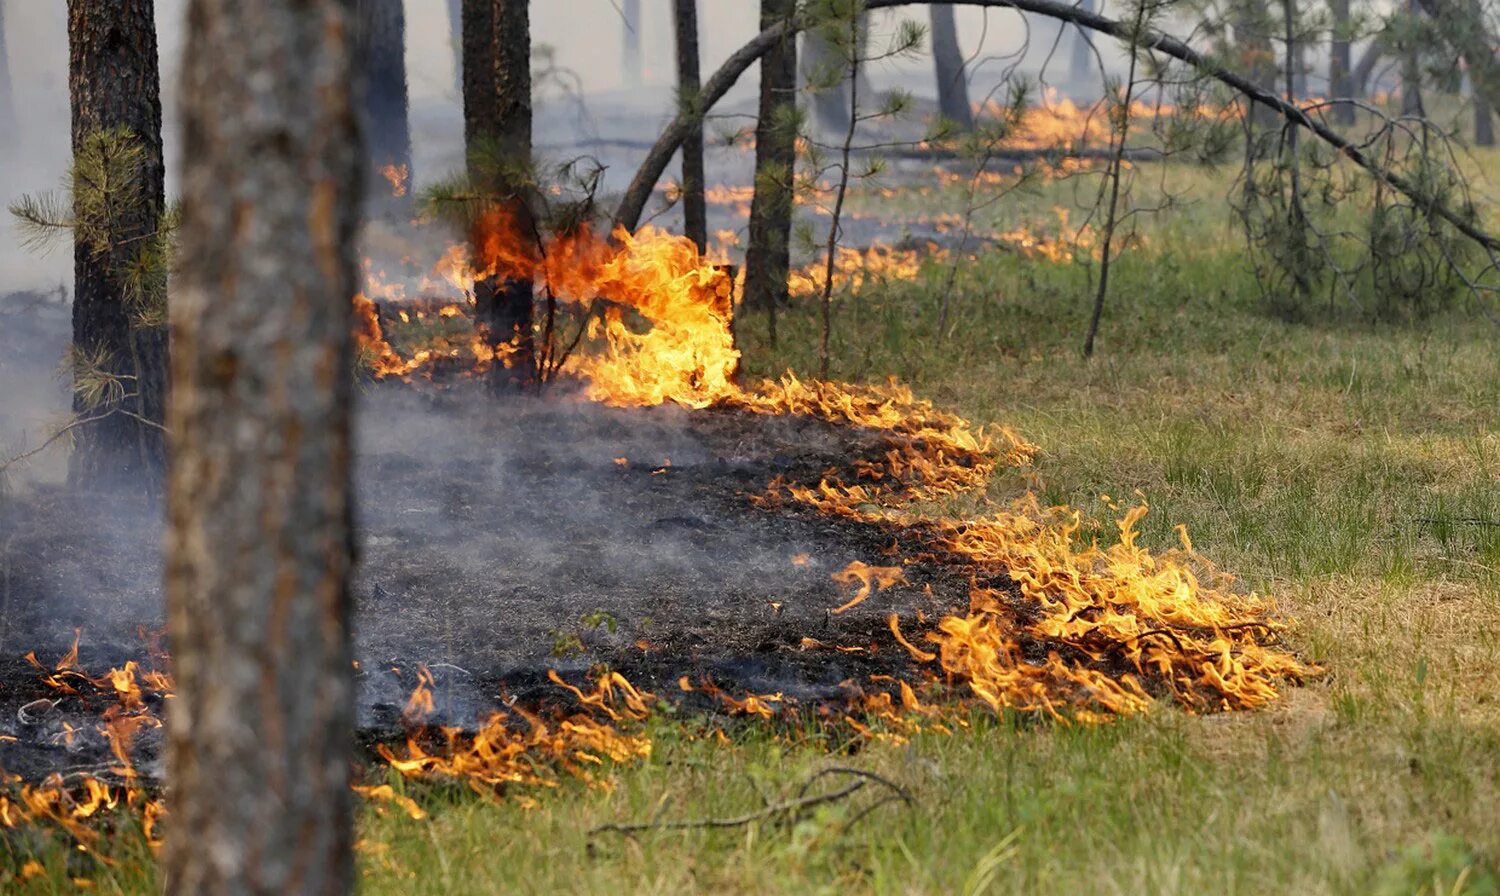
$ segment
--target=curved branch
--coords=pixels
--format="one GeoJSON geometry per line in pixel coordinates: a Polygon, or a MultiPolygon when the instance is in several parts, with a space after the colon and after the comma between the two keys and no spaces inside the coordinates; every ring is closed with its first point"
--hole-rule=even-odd
{"type": "MultiPolygon", "coordinates": [[[[1500,252],[1500,240],[1480,228],[1463,215],[1429,195],[1409,179],[1380,166],[1356,144],[1310,116],[1304,110],[1241,75],[1223,67],[1178,38],[1150,29],[1136,35],[1131,23],[1117,21],[1059,0],[950,0],[961,5],[1010,9],[1057,19],[1171,57],[1228,86],[1255,103],[1265,105],[1294,126],[1305,128],[1384,184],[1412,200],[1424,212],[1441,219],[1489,251],[1500,252]]],[[[735,53],[703,84],[700,106],[678,114],[655,142],[622,198],[613,223],[633,231],[658,180],[697,119],[714,106],[748,68],[789,31],[805,30],[810,18],[801,13],[793,19],[766,29],[735,53]]],[[[866,9],[928,4],[907,0],[867,0],[866,9]]]]}

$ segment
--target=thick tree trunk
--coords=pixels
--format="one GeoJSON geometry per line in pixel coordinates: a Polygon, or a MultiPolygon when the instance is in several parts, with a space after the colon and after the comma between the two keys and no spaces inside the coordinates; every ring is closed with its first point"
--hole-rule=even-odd
{"type": "Polygon", "coordinates": [[[939,109],[941,116],[964,131],[972,131],[974,124],[973,113],[969,102],[968,87],[963,54],[958,41],[953,6],[945,4],[933,4],[931,8],[931,35],[939,109]]]}
{"type": "Polygon", "coordinates": [[[14,111],[14,98],[11,77],[9,68],[5,26],[6,8],[5,0],[0,0],[0,151],[8,150],[14,147],[18,142],[16,138],[16,121],[14,111]]]}
{"type": "Polygon", "coordinates": [[[396,214],[409,208],[412,171],[407,72],[405,62],[405,15],[402,0],[357,0],[359,37],[358,52],[363,78],[362,127],[366,136],[368,196],[373,206],[396,214]]]}
{"type": "Polygon", "coordinates": [[[142,150],[140,201],[105,222],[112,248],[100,253],[81,239],[74,242],[73,347],[76,365],[96,368],[82,375],[116,377],[121,388],[107,391],[99,402],[75,390],[74,413],[94,421],[76,428],[69,473],[72,484],[84,488],[139,484],[158,485],[166,462],[163,430],[168,345],[166,327],[145,322],[129,300],[126,277],[144,242],[157,231],[164,204],[160,90],[153,0],[68,0],[72,148],[76,158],[87,142],[102,132],[126,128],[142,150]]]}
{"type": "MultiPolygon", "coordinates": [[[[535,233],[529,197],[532,136],[529,7],[528,0],[463,0],[463,46],[465,134],[469,177],[477,189],[493,198],[521,240],[531,240],[535,233]]],[[[497,347],[505,346],[505,363],[495,365],[492,383],[499,388],[514,388],[532,381],[534,360],[532,329],[533,283],[528,280],[497,281],[493,278],[475,283],[476,311],[489,330],[491,342],[497,347]]],[[[483,232],[474,233],[475,258],[480,258],[483,232]]]]}
{"type": "MultiPolygon", "coordinates": [[[[749,239],[746,255],[745,303],[750,307],[769,309],[773,342],[776,305],[786,299],[790,259],[789,248],[793,202],[793,176],[795,168],[795,108],[797,69],[795,32],[789,32],[761,58],[761,78],[756,140],[756,175],[748,227],[749,239]]],[[[796,0],[761,0],[761,24],[763,29],[794,17],[796,0]]]]}
{"type": "Polygon", "coordinates": [[[346,894],[352,887],[351,773],[353,738],[353,692],[349,643],[351,296],[356,288],[353,249],[362,181],[351,0],[191,0],[184,67],[184,221],[180,271],[171,319],[179,340],[173,363],[166,583],[176,691],[169,715],[170,828],[163,863],[167,893],[179,896],[206,894],[346,894]]]}
{"type": "Polygon", "coordinates": [[[640,0],[621,0],[622,28],[622,77],[627,87],[638,87],[643,80],[641,45],[641,31],[642,25],[640,0]]]}
{"type": "MultiPolygon", "coordinates": [[[[698,122],[682,145],[682,175],[684,234],[697,245],[700,252],[706,251],[707,243],[703,126],[700,114],[694,114],[698,122]]],[[[697,0],[674,0],[679,103],[683,110],[693,112],[698,106],[701,87],[697,16],[697,0]]]]}
{"type": "MultiPolygon", "coordinates": [[[[1072,39],[1069,72],[1070,79],[1076,87],[1081,85],[1095,68],[1095,52],[1092,40],[1087,30],[1074,27],[1072,31],[1072,39]]],[[[1078,6],[1081,11],[1091,13],[1095,11],[1095,0],[1079,0],[1078,6]]]]}
{"type": "MultiPolygon", "coordinates": [[[[1330,8],[1332,17],[1330,42],[1329,87],[1330,98],[1339,101],[1352,99],[1355,95],[1351,82],[1352,58],[1350,35],[1350,0],[1330,0],[1330,8]]],[[[1332,121],[1342,126],[1352,126],[1355,121],[1355,110],[1352,104],[1340,101],[1331,109],[1332,121]]]]}

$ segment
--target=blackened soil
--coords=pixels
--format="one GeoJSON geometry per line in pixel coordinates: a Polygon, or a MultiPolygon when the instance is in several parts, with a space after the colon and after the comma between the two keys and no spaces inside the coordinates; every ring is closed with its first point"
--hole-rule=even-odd
{"type": "MultiPolygon", "coordinates": [[[[892,566],[893,530],[804,512],[760,509],[750,501],[775,477],[807,483],[886,451],[880,434],[809,419],[675,408],[613,409],[562,397],[495,401],[462,386],[435,393],[373,386],[361,396],[356,473],[358,546],[355,635],[361,685],[361,723],[370,737],[393,730],[420,665],[429,666],[438,682],[438,722],[469,725],[502,700],[550,703],[566,696],[545,677],[550,668],[576,683],[601,664],[622,671],[639,686],[682,700],[676,680],[710,681],[731,694],[781,692],[804,705],[843,695],[841,683],[878,674],[910,675],[906,656],[886,632],[887,614],[936,616],[967,603],[968,580],[962,571],[918,562],[906,568],[906,580],[842,615],[829,613],[852,593],[830,577],[853,561],[892,566]]],[[[66,766],[98,753],[99,744],[59,745],[61,725],[96,717],[98,698],[69,697],[43,717],[16,711],[41,696],[35,669],[17,658],[31,650],[50,665],[82,628],[81,665],[97,674],[145,653],[141,634],[162,627],[160,509],[138,498],[80,496],[45,488],[0,502],[0,767],[20,772],[66,766]]]]}

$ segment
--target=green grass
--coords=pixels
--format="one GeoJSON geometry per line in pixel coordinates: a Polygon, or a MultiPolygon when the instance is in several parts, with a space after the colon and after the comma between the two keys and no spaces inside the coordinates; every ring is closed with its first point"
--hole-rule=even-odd
{"type": "MultiPolygon", "coordinates": [[[[1399,328],[1342,319],[1291,325],[1267,313],[1221,205],[1206,201],[1142,226],[1147,242],[1118,263],[1097,358],[1084,362],[1079,350],[1091,292],[1089,270],[996,251],[957,271],[951,333],[933,332],[945,269],[931,264],[916,281],[874,285],[837,308],[834,376],[860,380],[895,375],[980,424],[1011,426],[1042,447],[1037,486],[1047,500],[1085,508],[1108,538],[1111,513],[1100,497],[1150,500],[1146,542],[1174,544],[1173,525],[1186,522],[1199,550],[1296,617],[1292,645],[1330,671],[1265,712],[1192,718],[1164,706],[1151,716],[1094,728],[975,716],[970,730],[832,755],[788,731],[740,728],[725,745],[669,718],[651,723],[656,746],[650,762],[616,771],[611,791],[569,785],[538,795],[535,809],[452,790],[407,786],[432,815],[417,823],[386,807],[366,806],[360,815],[360,886],[368,894],[531,892],[918,893],[1499,893],[1500,845],[1500,358],[1494,326],[1462,312],[1399,328]],[[837,763],[880,772],[911,791],[913,806],[888,805],[857,821],[858,801],[828,805],[789,826],[758,824],[732,830],[588,834],[606,821],[729,817],[790,796],[811,771],[837,763]]],[[[764,321],[751,316],[743,327],[753,371],[815,370],[816,315],[807,301],[782,316],[783,343],[772,353],[759,339],[764,321]]],[[[100,892],[153,892],[137,838],[122,837],[117,867],[91,873],[100,892]]],[[[1050,221],[1063,186],[1006,205],[986,226],[1050,221]]],[[[5,892],[71,893],[59,849],[41,851],[49,874],[5,892]]],[[[990,497],[1007,500],[1022,483],[998,480],[990,497]]]]}

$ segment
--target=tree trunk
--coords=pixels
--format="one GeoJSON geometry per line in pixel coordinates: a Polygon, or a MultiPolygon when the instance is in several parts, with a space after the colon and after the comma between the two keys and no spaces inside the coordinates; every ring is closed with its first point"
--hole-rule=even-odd
{"type": "Polygon", "coordinates": [[[1360,56],[1353,69],[1351,77],[1351,90],[1354,97],[1358,99],[1363,99],[1368,95],[1370,84],[1376,69],[1386,51],[1380,40],[1376,39],[1371,41],[1360,56]]]}
{"type": "MultiPolygon", "coordinates": [[[[1355,95],[1351,83],[1352,57],[1350,35],[1350,0],[1329,0],[1332,19],[1330,40],[1329,91],[1331,99],[1340,101],[1352,99],[1355,95]]],[[[1355,110],[1352,104],[1345,102],[1338,102],[1331,110],[1333,121],[1342,126],[1352,126],[1355,122],[1355,110]]]]}
{"type": "Polygon", "coordinates": [[[4,0],[0,0],[0,150],[9,150],[17,145],[16,122],[14,111],[14,99],[7,52],[5,24],[6,9],[4,0]]]}
{"type": "Polygon", "coordinates": [[[934,59],[939,110],[942,117],[964,131],[972,131],[974,124],[973,113],[970,105],[964,59],[958,40],[953,6],[945,4],[935,4],[930,7],[932,35],[932,50],[934,59]]]}
{"type": "MultiPolygon", "coordinates": [[[[767,309],[770,315],[771,338],[774,345],[776,305],[786,299],[790,259],[789,254],[796,147],[795,108],[797,69],[795,32],[790,32],[762,56],[758,119],[756,129],[756,175],[748,227],[749,237],[746,255],[745,303],[750,307],[767,309]]],[[[796,0],[761,0],[761,25],[763,30],[796,14],[796,0]]]]}
{"type": "MultiPolygon", "coordinates": [[[[1275,55],[1271,45],[1271,26],[1265,6],[1252,0],[1236,0],[1233,12],[1234,37],[1238,48],[1240,70],[1247,73],[1251,81],[1267,93],[1274,93],[1277,76],[1275,55]]],[[[1251,119],[1257,130],[1263,130],[1274,122],[1274,114],[1261,105],[1251,108],[1251,119]]]]}
{"type": "MultiPolygon", "coordinates": [[[[841,136],[848,130],[852,108],[849,52],[864,56],[869,34],[869,18],[867,13],[860,13],[858,46],[847,50],[831,43],[821,27],[811,28],[804,33],[802,69],[804,80],[815,86],[811,98],[814,124],[820,134],[841,136]]],[[[859,81],[858,96],[874,98],[862,64],[855,67],[859,81]]]]}
{"type": "Polygon", "coordinates": [[[73,348],[76,369],[95,368],[82,376],[115,378],[121,387],[94,402],[76,389],[72,408],[79,417],[95,421],[77,428],[69,471],[70,483],[85,488],[143,484],[152,489],[159,483],[166,463],[163,430],[168,345],[166,327],[143,322],[129,300],[126,277],[142,246],[157,231],[164,204],[160,89],[153,0],[68,0],[72,150],[76,158],[89,140],[114,129],[127,129],[142,151],[139,202],[114,214],[107,224],[111,249],[100,253],[81,239],[74,242],[73,348]]]}
{"type": "Polygon", "coordinates": [[[172,323],[179,340],[173,363],[166,586],[176,696],[169,711],[169,776],[172,819],[162,866],[168,894],[346,894],[352,887],[351,775],[354,712],[348,620],[351,555],[349,401],[353,381],[350,297],[356,289],[353,250],[362,182],[351,0],[191,0],[184,66],[184,228],[172,323]]]}
{"type": "Polygon", "coordinates": [[[1476,92],[1473,96],[1474,114],[1475,146],[1490,147],[1495,146],[1495,139],[1492,108],[1483,96],[1476,92]]]}
{"type": "Polygon", "coordinates": [[[372,205],[392,213],[400,213],[409,208],[412,169],[407,74],[405,62],[405,17],[402,0],[357,0],[358,22],[358,59],[363,74],[362,129],[366,136],[368,197],[372,205]]]}
{"type": "MultiPolygon", "coordinates": [[[[1500,60],[1494,52],[1496,38],[1486,22],[1484,5],[1477,0],[1420,0],[1418,4],[1430,17],[1446,25],[1444,32],[1452,36],[1451,40],[1464,63],[1476,97],[1476,103],[1492,109],[1500,99],[1500,60]]],[[[1476,116],[1480,112],[1476,104],[1476,116]]]]}
{"type": "MultiPolygon", "coordinates": [[[[1094,60],[1095,54],[1093,43],[1088,31],[1074,27],[1069,71],[1070,79],[1076,87],[1081,86],[1083,81],[1091,73],[1095,66],[1094,60]]],[[[1078,6],[1081,11],[1091,13],[1095,11],[1095,0],[1079,0],[1078,6]]]]}
{"type": "MultiPolygon", "coordinates": [[[[530,70],[529,0],[463,0],[464,109],[468,175],[475,188],[493,199],[521,240],[530,241],[536,236],[529,198],[532,133],[530,70]]],[[[532,333],[533,284],[530,280],[497,280],[490,278],[475,283],[476,312],[488,328],[490,341],[497,347],[508,345],[505,364],[496,363],[491,383],[501,389],[515,388],[532,381],[534,360],[532,333]]],[[[475,259],[480,259],[484,233],[475,231],[474,242],[475,259]]]]}
{"type": "Polygon", "coordinates": [[[641,43],[641,29],[642,25],[640,0],[621,0],[622,27],[622,76],[627,87],[638,87],[643,82],[641,43]]]}
{"type": "Polygon", "coordinates": [[[454,67],[454,87],[458,96],[462,97],[464,88],[463,71],[463,12],[464,0],[446,0],[449,23],[450,40],[454,67]]]}
{"type": "MultiPolygon", "coordinates": [[[[1401,111],[1403,116],[1425,117],[1425,109],[1421,91],[1421,66],[1418,46],[1412,41],[1408,40],[1400,47],[1401,111]]],[[[1418,15],[1418,10],[1415,0],[1406,0],[1405,10],[1408,15],[1414,17],[1418,15]]]]}
{"type": "Polygon", "coordinates": [[[695,243],[701,253],[707,249],[707,232],[704,161],[704,142],[701,115],[695,112],[699,102],[700,72],[697,14],[697,0],[674,0],[679,102],[682,108],[695,115],[696,125],[682,145],[682,178],[684,225],[684,234],[695,243]]]}

